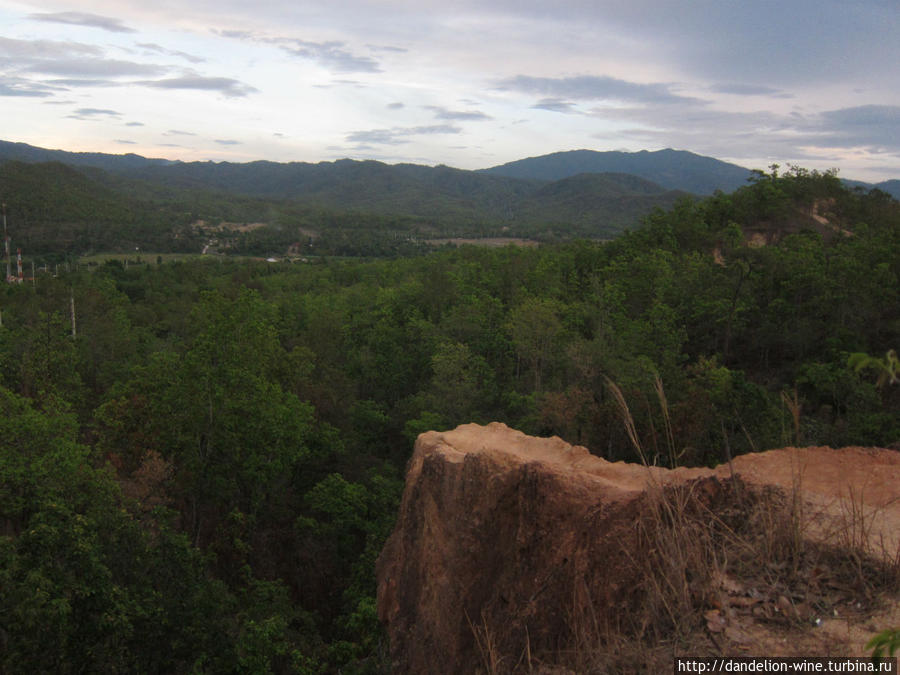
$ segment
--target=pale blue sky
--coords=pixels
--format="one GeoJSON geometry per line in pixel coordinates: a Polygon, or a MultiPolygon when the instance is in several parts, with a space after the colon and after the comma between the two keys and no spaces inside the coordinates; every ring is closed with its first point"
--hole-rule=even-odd
{"type": "Polygon", "coordinates": [[[695,0],[691,2],[574,0],[419,1],[227,0],[100,0],[0,1],[0,139],[74,151],[129,152],[181,160],[318,161],[347,157],[483,168],[528,156],[579,148],[602,150],[685,149],[754,168],[789,162],[820,169],[839,167],[842,176],[867,180],[900,178],[900,7],[896,1],[695,0]]]}

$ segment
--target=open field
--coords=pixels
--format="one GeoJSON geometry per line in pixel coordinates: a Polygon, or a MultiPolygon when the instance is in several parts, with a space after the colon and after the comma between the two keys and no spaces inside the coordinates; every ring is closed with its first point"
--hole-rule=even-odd
{"type": "Polygon", "coordinates": [[[491,238],[438,238],[425,240],[427,243],[436,246],[440,246],[446,244],[453,244],[459,246],[470,244],[471,245],[489,247],[503,247],[509,245],[513,245],[527,247],[531,247],[541,245],[536,241],[527,239],[507,237],[493,237],[491,238]]]}
{"type": "Polygon", "coordinates": [[[148,252],[134,253],[103,252],[79,257],[78,264],[83,265],[100,265],[112,260],[124,263],[127,261],[129,265],[136,264],[143,264],[156,265],[158,260],[163,263],[196,260],[204,260],[227,259],[231,261],[242,261],[246,260],[259,261],[264,258],[248,256],[227,256],[203,255],[199,253],[160,253],[148,252]]]}

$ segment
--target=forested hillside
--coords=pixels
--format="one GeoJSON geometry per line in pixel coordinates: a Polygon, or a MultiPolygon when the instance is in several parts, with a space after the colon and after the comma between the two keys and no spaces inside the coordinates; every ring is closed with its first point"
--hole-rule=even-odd
{"type": "Polygon", "coordinates": [[[132,153],[121,155],[102,153],[80,152],[72,152],[61,150],[41,148],[24,143],[19,143],[0,140],[0,161],[18,161],[30,163],[36,163],[57,162],[80,167],[92,167],[110,171],[133,169],[158,164],[172,164],[172,161],[163,159],[150,159],[132,153]]]}
{"type": "Polygon", "coordinates": [[[436,168],[345,160],[317,165],[257,162],[249,164],[177,164],[111,173],[95,168],[70,166],[56,162],[31,164],[18,161],[0,162],[0,195],[7,205],[17,244],[41,260],[62,254],[146,250],[200,253],[213,230],[230,252],[281,257],[296,243],[316,239],[316,254],[378,256],[408,254],[419,247],[410,241],[458,237],[524,237],[540,241],[565,241],[576,237],[611,238],[657,207],[670,208],[682,194],[630,176],[598,174],[545,183],[490,176],[443,167],[436,168]],[[228,225],[259,225],[241,237],[225,231],[228,225]]]}
{"type": "MultiPolygon", "coordinates": [[[[689,193],[702,194],[742,186],[753,172],[710,158],[674,150],[632,153],[599,153],[585,150],[551,154],[481,171],[343,159],[334,162],[288,163],[169,162],[133,156],[55,151],[0,141],[0,198],[7,206],[14,244],[38,265],[86,254],[143,251],[199,254],[203,251],[280,258],[307,255],[390,257],[426,252],[450,239],[524,239],[538,243],[609,239],[636,225],[656,209],[669,209],[689,193]]],[[[851,187],[865,190],[870,187],[854,182],[851,187]]]]}
{"type": "Polygon", "coordinates": [[[583,149],[556,153],[519,160],[483,170],[487,174],[539,180],[559,180],[583,173],[597,173],[614,172],[631,174],[659,184],[671,189],[705,195],[711,194],[717,190],[729,192],[740,187],[747,181],[750,171],[742,167],[708,157],[704,157],[690,152],[668,149],[651,152],[643,151],[634,153],[613,151],[601,152],[583,149]]]}
{"type": "Polygon", "coordinates": [[[213,260],[125,265],[115,262],[5,287],[0,293],[0,359],[2,363],[0,469],[0,670],[7,672],[384,672],[385,651],[375,614],[373,562],[393,524],[406,460],[418,432],[497,420],[534,435],[556,434],[608,459],[636,459],[614,389],[620,389],[649,461],[670,466],[716,464],[732,454],[795,444],[887,446],[900,440],[900,387],[879,375],[897,367],[887,354],[900,346],[900,204],[881,191],[847,190],[834,175],[794,169],[785,174],[756,172],[746,188],[700,200],[685,198],[609,243],[578,241],[532,248],[457,248],[409,258],[363,262],[321,258],[295,265],[213,260]]]}

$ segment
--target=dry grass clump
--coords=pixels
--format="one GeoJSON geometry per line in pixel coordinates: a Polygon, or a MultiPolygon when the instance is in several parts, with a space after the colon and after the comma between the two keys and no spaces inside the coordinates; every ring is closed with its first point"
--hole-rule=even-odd
{"type": "Polygon", "coordinates": [[[565,647],[552,653],[533,654],[529,646],[518,656],[502,656],[482,627],[474,627],[485,673],[625,673],[668,672],[676,655],[754,654],[750,626],[762,624],[790,635],[794,631],[814,630],[821,619],[855,612],[861,616],[900,592],[900,553],[876,549],[871,540],[873,514],[851,500],[842,516],[826,518],[802,503],[799,488],[790,493],[774,488],[752,490],[738,478],[723,481],[708,477],[685,485],[651,487],[633,525],[633,537],[622,540],[620,556],[630,567],[630,587],[616,607],[603,607],[592,597],[586,583],[576,583],[565,647]]]}
{"type": "MultiPolygon", "coordinates": [[[[773,486],[750,489],[734,472],[724,429],[726,455],[733,474],[727,481],[711,477],[669,487],[648,475],[649,490],[637,508],[631,535],[618,539],[621,550],[608,557],[624,563],[625,571],[611,583],[625,581],[631,586],[612,605],[603,603],[585,583],[575,582],[566,636],[560,636],[564,647],[551,653],[533,654],[529,643],[517,659],[502,655],[484,627],[473,627],[486,673],[637,673],[670,671],[675,656],[751,655],[755,641],[749,630],[759,624],[791,631],[812,630],[827,617],[863,616],[900,595],[900,547],[875,536],[878,511],[865,505],[860,494],[850,492],[837,516],[812,509],[803,501],[800,475],[796,475],[790,492],[773,486]]],[[[623,392],[607,377],[607,386],[617,406],[627,435],[643,465],[650,466],[623,392]]],[[[667,402],[660,378],[656,377],[655,386],[663,416],[667,449],[673,469],[680,458],[669,422],[667,402]]],[[[796,441],[800,442],[796,393],[782,397],[794,415],[796,441]]]]}
{"type": "Polygon", "coordinates": [[[675,654],[747,654],[753,643],[747,629],[753,622],[783,627],[787,630],[812,630],[825,618],[856,612],[860,616],[900,593],[900,550],[890,553],[871,544],[873,514],[864,510],[858,500],[849,502],[843,516],[826,518],[803,505],[798,488],[789,494],[775,488],[751,490],[737,478],[722,482],[711,478],[672,488],[657,487],[647,496],[647,507],[635,525],[637,540],[629,544],[626,553],[638,576],[619,630],[580,637],[579,662],[571,664],[576,672],[619,673],[670,669],[675,654]]]}

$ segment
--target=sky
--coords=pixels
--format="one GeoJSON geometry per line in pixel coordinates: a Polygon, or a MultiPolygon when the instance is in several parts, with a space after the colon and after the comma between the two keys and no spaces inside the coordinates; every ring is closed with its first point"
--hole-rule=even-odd
{"type": "Polygon", "coordinates": [[[136,154],[188,161],[328,161],[344,157],[478,169],[562,150],[687,150],[753,168],[791,164],[819,170],[838,168],[842,177],[876,182],[900,177],[900,2],[894,0],[492,0],[85,0],[0,0],[0,139],[62,150],[136,154]]]}

